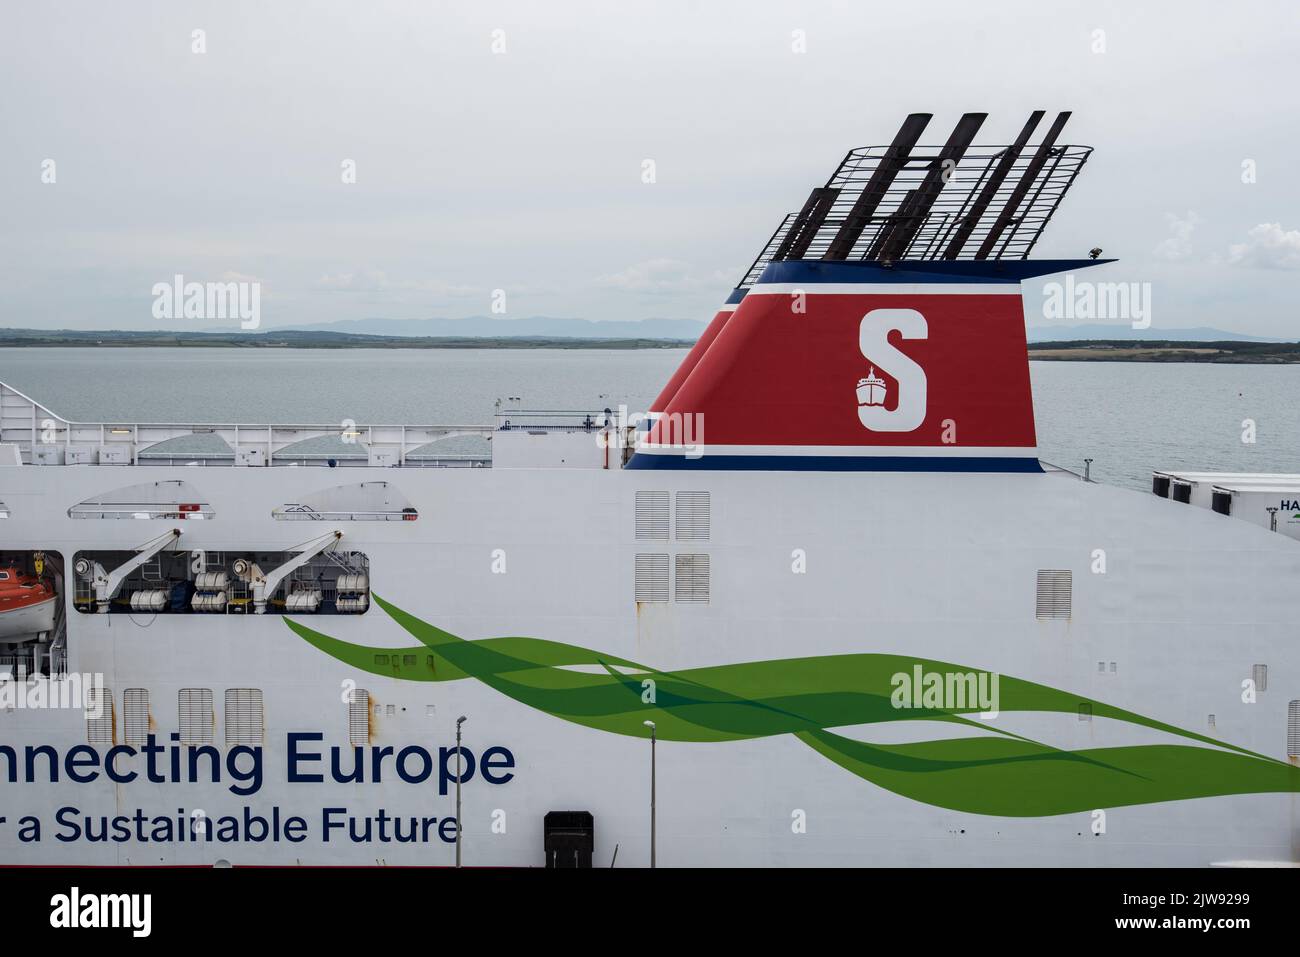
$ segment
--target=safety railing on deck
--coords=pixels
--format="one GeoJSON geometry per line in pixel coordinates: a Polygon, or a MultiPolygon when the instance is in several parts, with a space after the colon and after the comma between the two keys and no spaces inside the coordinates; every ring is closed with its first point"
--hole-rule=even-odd
{"type": "Polygon", "coordinates": [[[16,445],[25,464],[56,465],[197,465],[201,466],[368,465],[432,467],[484,467],[491,464],[490,454],[439,453],[425,448],[443,440],[467,437],[490,440],[494,427],[486,425],[333,425],[99,422],[95,423],[69,421],[10,386],[0,383],[0,444],[16,445]],[[356,452],[307,452],[293,447],[316,439],[332,439],[349,445],[356,452]],[[217,444],[217,450],[175,451],[157,447],[176,439],[194,439],[217,444]]]}

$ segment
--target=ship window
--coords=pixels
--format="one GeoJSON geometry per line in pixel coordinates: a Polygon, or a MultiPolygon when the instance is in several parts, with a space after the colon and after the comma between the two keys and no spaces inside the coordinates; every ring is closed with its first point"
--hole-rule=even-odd
{"type": "Polygon", "coordinates": [[[3,501],[0,501],[0,520],[7,519],[9,518],[10,513],[8,508],[3,501]]]}
{"type": "Polygon", "coordinates": [[[101,744],[113,745],[114,741],[113,728],[113,697],[111,691],[105,688],[93,686],[87,689],[86,699],[88,706],[86,710],[87,732],[88,743],[92,745],[101,744]]]}
{"type": "Polygon", "coordinates": [[[642,553],[635,556],[635,601],[640,602],[667,602],[669,598],[669,556],[665,554],[646,554],[642,553]]]}
{"type": "Polygon", "coordinates": [[[142,745],[146,743],[149,732],[149,697],[147,689],[135,689],[124,690],[125,743],[129,745],[142,745]]]}
{"type": "Polygon", "coordinates": [[[706,541],[710,538],[711,514],[710,493],[706,491],[681,491],[676,494],[676,536],[678,541],[706,541]]]}
{"type": "Polygon", "coordinates": [[[708,603],[710,595],[710,556],[706,554],[677,554],[675,558],[676,589],[675,596],[677,602],[693,602],[708,603]]]}
{"type": "Polygon", "coordinates": [[[1183,482],[1173,482],[1171,500],[1182,503],[1190,503],[1191,491],[1191,484],[1183,482]]]}
{"type": "Polygon", "coordinates": [[[1268,666],[1265,664],[1255,664],[1252,668],[1252,678],[1256,692],[1263,692],[1267,690],[1268,672],[1268,666]]]}
{"type": "Polygon", "coordinates": [[[1080,721],[1091,721],[1093,714],[1093,707],[1091,703],[1080,703],[1078,706],[1078,717],[1080,721]]]}
{"type": "Polygon", "coordinates": [[[669,537],[669,493],[665,491],[637,491],[635,501],[636,540],[667,541],[669,537]]]}
{"type": "Polygon", "coordinates": [[[1231,493],[1216,490],[1212,492],[1212,510],[1223,515],[1231,515],[1232,496],[1231,493]]]}
{"type": "Polygon", "coordinates": [[[181,743],[189,745],[211,743],[213,738],[213,693],[211,689],[201,688],[185,688],[178,691],[178,722],[181,743]]]}
{"type": "Polygon", "coordinates": [[[259,745],[263,743],[264,729],[263,692],[259,689],[238,688],[225,690],[225,735],[227,744],[240,744],[259,745]]]}
{"type": "Polygon", "coordinates": [[[1290,700],[1288,707],[1288,718],[1287,751],[1289,757],[1300,757],[1300,700],[1290,700]]]}
{"type": "Polygon", "coordinates": [[[1037,603],[1036,618],[1041,619],[1070,619],[1072,615],[1072,582],[1071,571],[1056,569],[1040,569],[1037,573],[1037,603]]]}
{"type": "Polygon", "coordinates": [[[354,746],[363,746],[369,744],[369,718],[370,702],[368,690],[354,689],[349,700],[348,719],[348,727],[349,743],[354,746]]]}
{"type": "Polygon", "coordinates": [[[1153,475],[1152,489],[1153,493],[1158,496],[1164,498],[1168,498],[1170,490],[1170,478],[1167,476],[1153,475]]]}

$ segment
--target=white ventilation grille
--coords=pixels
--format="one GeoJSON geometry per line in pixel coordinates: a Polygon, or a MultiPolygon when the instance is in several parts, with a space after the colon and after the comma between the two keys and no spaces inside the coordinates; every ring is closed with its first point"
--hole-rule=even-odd
{"type": "Polygon", "coordinates": [[[259,745],[263,743],[264,728],[263,694],[261,689],[227,689],[225,693],[225,735],[227,744],[240,744],[259,745]]]}
{"type": "Polygon", "coordinates": [[[669,493],[665,491],[637,491],[635,501],[635,513],[636,539],[647,541],[669,541],[669,493]]]}
{"type": "Polygon", "coordinates": [[[687,602],[708,603],[710,596],[710,558],[708,554],[683,554],[675,555],[676,588],[675,597],[677,602],[687,602]]]}
{"type": "Polygon", "coordinates": [[[213,739],[213,693],[211,689],[199,688],[189,688],[178,691],[178,720],[181,744],[193,745],[211,743],[213,739]]]}
{"type": "Polygon", "coordinates": [[[635,556],[635,601],[640,602],[667,602],[669,598],[669,556],[665,554],[650,554],[640,553],[635,556]]]}
{"type": "Polygon", "coordinates": [[[110,690],[93,686],[87,689],[86,699],[88,706],[86,710],[87,740],[90,745],[103,744],[112,745],[114,741],[113,728],[113,696],[110,690]]]}
{"type": "Polygon", "coordinates": [[[1300,757],[1300,700],[1290,700],[1288,708],[1287,754],[1291,757],[1300,757]]]}
{"type": "Polygon", "coordinates": [[[349,743],[354,746],[363,746],[369,744],[369,716],[370,702],[368,690],[354,689],[349,704],[348,718],[349,722],[349,743]]]}
{"type": "Polygon", "coordinates": [[[1070,570],[1050,569],[1040,569],[1037,573],[1037,593],[1036,618],[1041,619],[1070,619],[1072,615],[1072,579],[1070,570]]]}
{"type": "Polygon", "coordinates": [[[147,689],[136,689],[124,690],[124,707],[125,743],[129,745],[146,745],[149,732],[149,697],[147,689]]]}
{"type": "Polygon", "coordinates": [[[1255,664],[1252,668],[1252,677],[1256,692],[1263,692],[1267,690],[1268,668],[1266,664],[1255,664]]]}
{"type": "Polygon", "coordinates": [[[680,541],[708,541],[711,533],[711,512],[710,493],[706,491],[679,491],[676,496],[676,538],[680,541]]]}

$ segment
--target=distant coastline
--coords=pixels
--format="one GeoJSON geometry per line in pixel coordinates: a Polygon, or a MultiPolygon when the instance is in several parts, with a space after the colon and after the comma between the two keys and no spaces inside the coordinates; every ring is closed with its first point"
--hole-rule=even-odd
{"type": "Polygon", "coordinates": [[[1201,341],[1113,339],[1109,340],[1077,340],[1032,342],[1028,344],[1029,358],[1033,360],[1052,361],[1164,362],[1226,363],[1247,364],[1300,364],[1300,342],[1201,341]]]}
{"type": "Polygon", "coordinates": [[[0,348],[27,347],[85,347],[140,348],[178,347],[210,348],[379,349],[610,349],[621,350],[690,348],[694,340],[683,339],[540,336],[485,337],[471,336],[416,337],[313,331],[213,332],[40,330],[0,328],[0,348]]]}
{"type": "MultiPolygon", "coordinates": [[[[193,332],[109,330],[45,330],[0,328],[0,348],[30,347],[189,348],[390,349],[614,350],[681,349],[692,347],[694,340],[684,338],[548,336],[402,336],[309,330],[193,332]]],[[[1076,339],[1028,342],[1029,359],[1045,361],[1176,362],[1259,364],[1300,364],[1300,342],[1266,342],[1227,340],[1196,341],[1192,340],[1076,339]]]]}

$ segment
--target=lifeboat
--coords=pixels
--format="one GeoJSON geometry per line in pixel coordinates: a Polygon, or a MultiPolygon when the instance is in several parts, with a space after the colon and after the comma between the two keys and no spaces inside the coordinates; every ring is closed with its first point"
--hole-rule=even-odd
{"type": "Polygon", "coordinates": [[[0,639],[11,639],[33,636],[52,631],[56,607],[56,595],[52,587],[38,577],[26,574],[11,566],[0,566],[0,639]]]}

